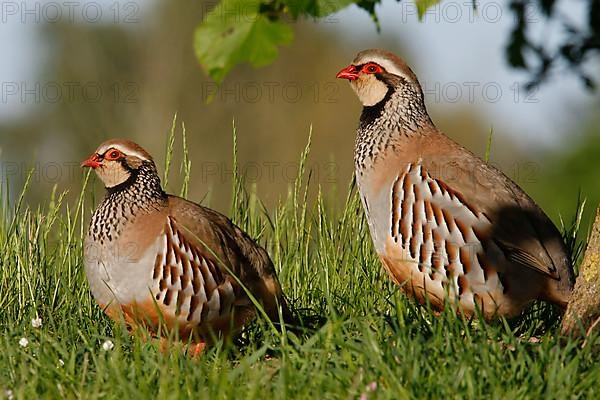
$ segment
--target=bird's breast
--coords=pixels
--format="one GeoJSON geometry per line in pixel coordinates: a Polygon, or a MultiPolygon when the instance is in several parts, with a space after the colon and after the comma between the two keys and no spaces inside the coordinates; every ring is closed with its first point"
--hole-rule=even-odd
{"type": "Polygon", "coordinates": [[[104,306],[114,303],[125,304],[147,297],[152,284],[152,270],[155,256],[158,246],[158,241],[152,245],[145,248],[140,248],[139,244],[134,241],[127,241],[117,240],[101,243],[89,239],[85,241],[84,254],[84,264],[91,291],[98,303],[104,306]]]}

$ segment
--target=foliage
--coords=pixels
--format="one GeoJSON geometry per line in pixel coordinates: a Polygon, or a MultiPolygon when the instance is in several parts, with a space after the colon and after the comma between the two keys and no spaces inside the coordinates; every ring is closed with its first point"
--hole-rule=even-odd
{"type": "Polygon", "coordinates": [[[248,62],[256,67],[271,63],[278,56],[277,46],[291,43],[293,36],[292,28],[285,22],[292,22],[302,18],[321,18],[332,14],[354,3],[368,12],[377,24],[375,6],[382,0],[265,0],[221,0],[212,10],[205,12],[202,23],[197,27],[194,37],[194,46],[197,58],[209,76],[219,84],[234,66],[243,62],[248,62]]]}
{"type": "Polygon", "coordinates": [[[196,30],[194,43],[197,56],[209,75],[216,81],[220,83],[233,66],[242,62],[249,62],[253,65],[258,67],[269,63],[275,59],[278,53],[277,46],[290,43],[292,39],[292,29],[284,23],[275,19],[271,19],[261,8],[261,4],[255,0],[222,0],[210,13],[196,30]]]}
{"type": "Polygon", "coordinates": [[[588,12],[587,19],[581,27],[573,23],[568,16],[558,10],[557,0],[512,0],[509,7],[515,16],[515,23],[506,50],[507,59],[512,67],[528,70],[532,76],[528,86],[530,88],[543,82],[550,74],[552,68],[559,64],[565,64],[568,69],[579,76],[582,81],[590,90],[594,88],[594,80],[583,70],[584,62],[600,50],[600,0],[588,0],[584,1],[588,12]],[[551,44],[545,34],[537,40],[531,37],[530,27],[541,20],[547,25],[553,22],[561,26],[564,36],[557,44],[551,44]],[[541,12],[532,17],[532,10],[541,12]],[[528,52],[533,60],[527,61],[528,52]]]}
{"type": "MultiPolygon", "coordinates": [[[[167,353],[160,353],[157,344],[130,334],[105,316],[92,300],[82,268],[82,241],[94,200],[87,175],[76,204],[65,204],[65,197],[54,190],[44,208],[28,209],[23,195],[13,207],[0,200],[0,310],[0,398],[101,398],[105,399],[230,398],[262,399],[347,398],[389,399],[428,398],[596,398],[600,368],[592,341],[584,349],[576,342],[559,338],[556,316],[548,306],[536,305],[517,320],[494,323],[460,319],[448,310],[438,316],[404,297],[385,275],[373,251],[359,199],[351,184],[344,208],[336,213],[322,194],[312,203],[306,198],[312,172],[301,169],[287,197],[273,210],[266,211],[254,194],[244,191],[243,177],[236,175],[231,217],[269,250],[291,304],[304,318],[306,329],[299,332],[273,332],[261,319],[251,324],[234,343],[225,343],[208,350],[200,360],[190,360],[175,343],[167,353]]],[[[310,150],[310,140],[299,162],[304,167],[310,150]]],[[[172,139],[166,148],[173,150],[172,139]]]]}
{"type": "MultiPolygon", "coordinates": [[[[353,4],[369,13],[379,31],[379,24],[375,8],[383,0],[222,0],[213,9],[205,13],[204,19],[195,32],[194,46],[198,60],[212,79],[219,84],[234,66],[246,61],[255,66],[261,66],[272,62],[277,56],[277,46],[291,43],[294,34],[287,23],[303,18],[323,18],[353,4]]],[[[600,49],[600,0],[585,0],[589,12],[584,26],[577,26],[556,9],[557,0],[511,0],[509,8],[514,15],[515,23],[506,48],[506,57],[511,67],[529,70],[531,78],[527,88],[532,88],[546,79],[555,65],[565,63],[570,70],[579,76],[588,88],[593,88],[594,81],[583,69],[584,62],[600,49]],[[531,37],[530,27],[539,22],[541,18],[548,27],[555,21],[562,27],[564,38],[556,45],[550,45],[545,35],[538,40],[531,37]]],[[[428,9],[437,5],[442,0],[413,0],[416,6],[418,18],[422,19],[428,9]]],[[[475,10],[478,3],[474,0],[471,4],[475,10]]]]}

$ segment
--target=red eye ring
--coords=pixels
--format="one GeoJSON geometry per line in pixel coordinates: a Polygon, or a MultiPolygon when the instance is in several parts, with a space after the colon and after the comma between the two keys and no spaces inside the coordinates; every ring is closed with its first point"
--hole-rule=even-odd
{"type": "Polygon", "coordinates": [[[121,158],[122,157],[122,153],[119,150],[115,149],[110,149],[107,153],[106,151],[105,158],[107,160],[117,160],[121,158]]]}
{"type": "Polygon", "coordinates": [[[361,71],[365,73],[372,74],[380,73],[384,72],[383,68],[377,64],[372,62],[369,63],[364,65],[361,71]]]}

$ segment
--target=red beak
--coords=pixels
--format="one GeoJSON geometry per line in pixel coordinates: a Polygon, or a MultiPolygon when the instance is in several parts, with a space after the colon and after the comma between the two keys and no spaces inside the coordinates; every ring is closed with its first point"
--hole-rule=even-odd
{"type": "Polygon", "coordinates": [[[358,72],[359,72],[357,67],[353,65],[351,65],[346,68],[342,69],[336,76],[336,78],[345,79],[347,79],[351,81],[354,80],[358,79],[358,72]]]}
{"type": "Polygon", "coordinates": [[[99,155],[95,153],[81,163],[81,167],[87,167],[94,168],[94,169],[101,166],[101,159],[99,155]]]}

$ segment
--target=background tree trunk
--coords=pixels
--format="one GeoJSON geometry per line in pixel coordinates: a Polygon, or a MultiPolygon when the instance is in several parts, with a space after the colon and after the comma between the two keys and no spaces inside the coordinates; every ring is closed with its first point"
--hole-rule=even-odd
{"type": "Polygon", "coordinates": [[[568,336],[587,336],[593,331],[600,331],[600,207],[598,207],[595,220],[580,269],[573,293],[562,323],[562,334],[568,336]]]}

